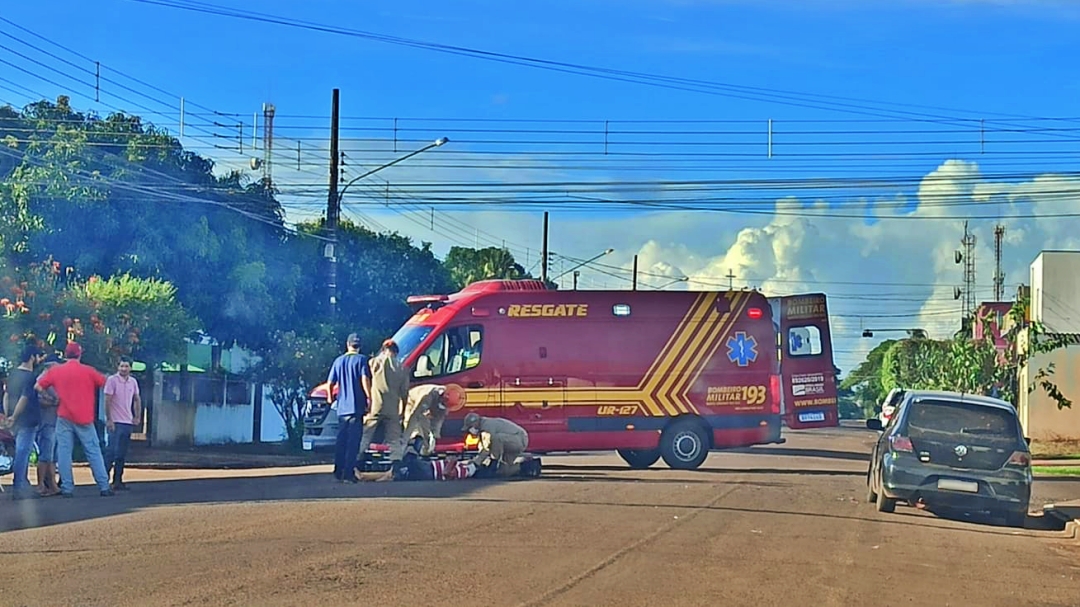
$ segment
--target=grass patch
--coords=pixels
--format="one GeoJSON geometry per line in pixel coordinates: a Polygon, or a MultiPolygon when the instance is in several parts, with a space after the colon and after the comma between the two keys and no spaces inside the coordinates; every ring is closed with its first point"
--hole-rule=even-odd
{"type": "Polygon", "coordinates": [[[1037,475],[1054,476],[1075,476],[1080,477],[1080,466],[1033,466],[1032,469],[1033,474],[1037,475]]]}

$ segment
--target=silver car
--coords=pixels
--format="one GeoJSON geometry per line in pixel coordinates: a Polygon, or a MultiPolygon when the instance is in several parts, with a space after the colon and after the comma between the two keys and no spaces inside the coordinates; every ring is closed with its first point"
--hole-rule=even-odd
{"type": "Polygon", "coordinates": [[[867,420],[867,428],[883,431],[874,447],[867,475],[867,497],[881,512],[892,512],[899,501],[932,508],[985,511],[1004,517],[1010,526],[1023,527],[1028,511],[1033,480],[1029,447],[1015,410],[1010,403],[994,398],[952,392],[930,391],[906,391],[889,423],[885,426],[876,418],[867,420]]]}

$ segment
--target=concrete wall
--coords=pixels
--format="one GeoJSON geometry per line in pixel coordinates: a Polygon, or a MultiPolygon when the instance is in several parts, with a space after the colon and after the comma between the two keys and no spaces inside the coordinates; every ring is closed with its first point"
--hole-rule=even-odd
{"type": "Polygon", "coordinates": [[[155,405],[153,413],[154,417],[152,428],[154,447],[162,447],[189,446],[194,445],[195,421],[197,406],[193,404],[168,400],[161,400],[155,405]]]}
{"type": "Polygon", "coordinates": [[[193,440],[195,445],[214,445],[252,442],[254,408],[252,404],[244,405],[199,403],[196,408],[196,412],[193,421],[193,440]]]}
{"type": "Polygon", "coordinates": [[[1050,333],[1080,333],[1080,251],[1042,251],[1031,265],[1031,308],[1032,320],[1042,323],[1050,333]]]}
{"type": "Polygon", "coordinates": [[[1018,412],[1027,436],[1036,441],[1080,440],[1080,346],[1070,346],[1045,354],[1041,354],[1031,358],[1026,369],[1022,369],[1020,375],[1020,388],[1018,412]],[[1065,397],[1073,401],[1072,408],[1059,410],[1056,403],[1039,387],[1028,394],[1026,387],[1030,385],[1039,369],[1047,368],[1050,363],[1054,363],[1054,374],[1048,379],[1054,383],[1065,397]]]}
{"type": "MultiPolygon", "coordinates": [[[[255,408],[254,404],[255,390],[251,388],[251,402],[245,404],[201,403],[194,404],[165,399],[161,400],[154,410],[153,437],[154,445],[164,447],[234,444],[253,443],[255,408]]],[[[262,442],[275,442],[284,440],[286,436],[284,424],[269,397],[269,388],[264,390],[260,438],[262,442]]]]}

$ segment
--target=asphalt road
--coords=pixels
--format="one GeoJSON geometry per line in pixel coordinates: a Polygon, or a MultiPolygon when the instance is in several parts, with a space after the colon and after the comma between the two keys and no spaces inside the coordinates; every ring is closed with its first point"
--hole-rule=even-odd
{"type": "MultiPolygon", "coordinates": [[[[330,483],[327,467],[230,471],[130,470],[131,493],[103,499],[89,486],[79,487],[76,498],[0,503],[0,603],[7,605],[516,605],[981,605],[1076,605],[1080,596],[1080,545],[1066,542],[1036,517],[1025,531],[996,526],[992,521],[946,520],[907,507],[885,516],[863,501],[866,455],[873,433],[852,429],[788,433],[787,445],[713,454],[702,470],[687,473],[668,470],[629,471],[614,455],[546,457],[543,479],[506,482],[378,483],[350,486],[330,483]]],[[[1080,481],[1047,479],[1036,486],[1037,503],[1080,498],[1080,481]]]]}

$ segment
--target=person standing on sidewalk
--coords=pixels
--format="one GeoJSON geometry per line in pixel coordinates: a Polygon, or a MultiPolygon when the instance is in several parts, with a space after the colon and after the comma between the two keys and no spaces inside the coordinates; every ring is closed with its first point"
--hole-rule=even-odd
{"type": "Polygon", "coordinates": [[[81,363],[82,347],[74,342],[69,342],[65,349],[66,362],[52,369],[37,380],[37,390],[42,391],[51,387],[55,389],[59,398],[57,425],[57,444],[62,497],[73,497],[74,485],[72,460],[75,438],[81,443],[95,481],[102,497],[113,496],[103,458],[97,433],[94,423],[96,414],[97,393],[105,384],[106,378],[92,367],[81,363]]]}
{"type": "Polygon", "coordinates": [[[362,433],[362,420],[367,411],[371,390],[371,373],[368,362],[368,357],[360,353],[361,341],[358,334],[354,333],[347,337],[347,351],[335,360],[328,376],[328,394],[334,395],[334,388],[338,388],[336,404],[338,419],[338,428],[334,468],[334,479],[341,482],[355,483],[359,481],[356,472],[356,464],[362,433]]]}
{"type": "Polygon", "coordinates": [[[131,376],[132,359],[125,356],[120,359],[117,373],[109,376],[105,383],[106,409],[106,427],[108,434],[108,444],[105,451],[106,472],[112,472],[112,489],[125,491],[129,488],[123,483],[123,473],[131,435],[135,427],[141,423],[142,408],[138,381],[131,376]]]}
{"type": "MultiPolygon", "coordinates": [[[[41,410],[41,423],[37,434],[38,454],[37,474],[39,487],[38,491],[43,497],[47,497],[59,494],[60,490],[57,480],[56,453],[56,444],[55,435],[56,431],[57,409],[59,402],[55,389],[51,388],[38,393],[39,402],[41,410]]],[[[50,353],[44,358],[42,375],[63,362],[55,353],[50,353]]]]}
{"type": "Polygon", "coordinates": [[[35,367],[39,361],[40,349],[32,345],[26,345],[21,352],[18,365],[9,375],[4,395],[4,409],[7,415],[4,426],[12,428],[16,443],[13,476],[13,499],[23,499],[39,496],[33,490],[29,480],[30,456],[37,433],[41,415],[37,395],[34,389],[35,367]]]}

